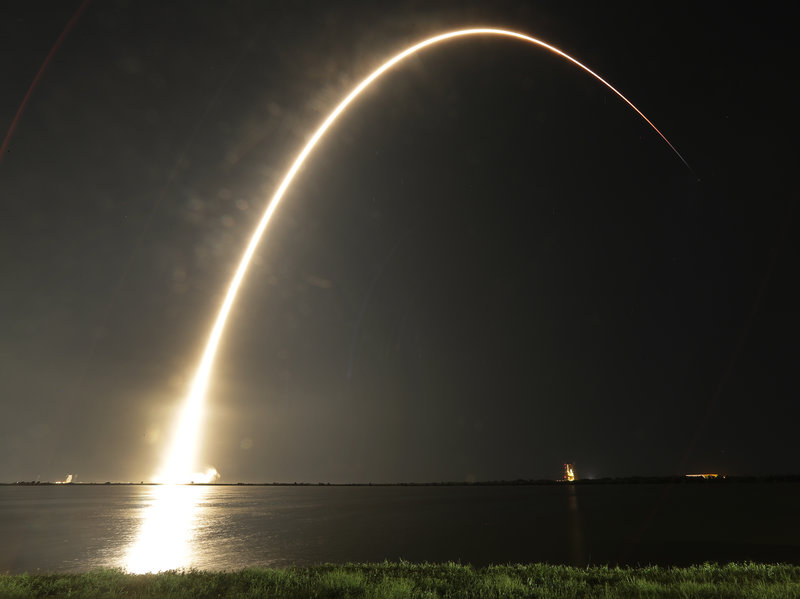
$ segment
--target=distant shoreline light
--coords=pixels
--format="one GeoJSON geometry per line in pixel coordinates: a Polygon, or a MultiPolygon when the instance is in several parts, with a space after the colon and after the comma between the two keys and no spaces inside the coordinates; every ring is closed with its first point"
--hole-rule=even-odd
{"type": "MultiPolygon", "coordinates": [[[[515,479],[511,480],[479,480],[473,481],[455,480],[451,481],[405,482],[307,482],[303,481],[289,482],[208,482],[181,483],[177,486],[211,486],[228,487],[239,486],[262,487],[433,487],[482,486],[538,486],[563,485],[565,481],[561,479],[515,479]]],[[[718,473],[691,473],[693,474],[607,477],[575,479],[574,484],[590,486],[624,484],[690,484],[708,482],[723,482],[735,484],[785,483],[796,484],[800,483],[800,473],[753,475],[733,475],[718,473]]],[[[174,483],[159,483],[151,481],[106,481],[102,482],[86,481],[63,483],[56,481],[28,481],[0,482],[0,486],[49,486],[72,487],[109,486],[169,486],[174,483]]]]}

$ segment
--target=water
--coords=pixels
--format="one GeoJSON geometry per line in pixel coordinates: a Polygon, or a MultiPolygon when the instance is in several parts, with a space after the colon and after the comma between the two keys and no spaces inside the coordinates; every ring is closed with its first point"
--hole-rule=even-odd
{"type": "Polygon", "coordinates": [[[234,569],[249,566],[279,567],[327,562],[404,560],[415,561],[457,561],[475,564],[540,561],[580,565],[602,563],[682,565],[705,561],[776,561],[800,564],[800,484],[764,484],[709,485],[623,485],[494,487],[292,487],[0,486],[0,572],[81,571],[99,567],[121,567],[135,572],[180,567],[234,569]]]}

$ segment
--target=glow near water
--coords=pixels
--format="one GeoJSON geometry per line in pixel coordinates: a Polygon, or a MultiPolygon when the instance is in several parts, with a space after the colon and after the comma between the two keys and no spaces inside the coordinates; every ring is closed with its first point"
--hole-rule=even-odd
{"type": "Polygon", "coordinates": [[[184,568],[191,564],[192,552],[191,542],[198,525],[197,519],[198,505],[205,497],[211,487],[167,484],[152,487],[152,499],[145,509],[135,540],[128,549],[124,561],[124,568],[128,571],[136,574],[184,568]]]}
{"type": "Polygon", "coordinates": [[[535,38],[513,31],[488,28],[472,28],[444,33],[424,40],[393,56],[364,79],[340,102],[319,127],[295,159],[269,203],[246,248],[230,284],[210,335],[178,422],[171,446],[164,463],[155,480],[167,483],[208,482],[216,476],[216,471],[196,472],[195,465],[206,393],[213,363],[224,327],[240,286],[253,255],[277,207],[302,164],[321,138],[338,117],[360,93],[385,72],[406,58],[429,46],[456,38],[477,35],[489,35],[513,38],[542,47],[572,63],[598,80],[630,106],[661,137],[688,168],[688,163],[654,124],[625,96],[599,75],[577,60],[555,47],[535,38]]]}

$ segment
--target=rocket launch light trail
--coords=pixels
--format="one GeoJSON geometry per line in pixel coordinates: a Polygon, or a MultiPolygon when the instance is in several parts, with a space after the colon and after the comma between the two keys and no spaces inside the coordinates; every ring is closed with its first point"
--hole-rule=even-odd
{"type": "Polygon", "coordinates": [[[691,169],[683,157],[659,129],[627,98],[607,81],[582,63],[555,47],[535,38],[513,31],[488,28],[475,28],[453,31],[434,36],[412,46],[390,58],[359,83],[335,108],[325,119],[297,156],[270,201],[247,246],[228,289],[207,343],[184,406],[179,417],[177,429],[161,473],[154,478],[159,482],[172,483],[200,482],[207,481],[217,473],[213,469],[204,473],[192,474],[198,443],[204,403],[212,366],[223,330],[240,286],[253,255],[275,211],[298,171],[318,142],[339,116],[362,92],[384,73],[408,57],[429,46],[461,37],[480,35],[500,36],[515,39],[538,46],[568,61],[581,69],[603,84],[629,106],[661,137],[687,168],[691,169]]]}

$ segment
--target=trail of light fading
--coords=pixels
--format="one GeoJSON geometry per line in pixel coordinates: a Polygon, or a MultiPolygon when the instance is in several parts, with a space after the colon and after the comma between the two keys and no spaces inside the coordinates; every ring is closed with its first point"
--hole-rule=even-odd
{"type": "Polygon", "coordinates": [[[33,92],[36,88],[44,72],[47,68],[60,46],[90,2],[90,0],[84,0],[78,7],[53,45],[41,65],[18,108],[18,109],[0,146],[0,163],[1,165],[6,153],[13,134],[33,92]]]}
{"type": "Polygon", "coordinates": [[[187,482],[191,479],[198,442],[204,401],[213,362],[223,330],[239,288],[254,253],[275,211],[296,174],[318,142],[342,112],[374,81],[384,73],[408,57],[429,46],[452,39],[476,35],[489,35],[513,38],[539,46],[569,61],[602,83],[633,109],[667,144],[683,163],[691,170],[687,162],[664,135],[631,101],[604,79],[585,65],[557,48],[538,39],[513,31],[489,28],[473,28],[444,33],[419,42],[389,59],[359,83],[328,116],[305,145],[292,164],[269,203],[259,223],[248,244],[226,294],[212,330],[184,407],[180,416],[177,430],[166,461],[157,480],[164,482],[187,482]]]}

